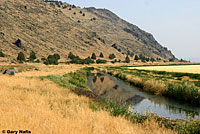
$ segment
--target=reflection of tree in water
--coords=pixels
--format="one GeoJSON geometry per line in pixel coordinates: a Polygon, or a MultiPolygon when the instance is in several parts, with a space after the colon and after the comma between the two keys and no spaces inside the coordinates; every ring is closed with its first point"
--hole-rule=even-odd
{"type": "Polygon", "coordinates": [[[155,104],[158,104],[160,107],[162,105],[166,110],[173,114],[183,114],[184,113],[185,114],[187,118],[195,118],[195,116],[199,116],[199,113],[197,112],[193,112],[193,111],[182,108],[180,108],[173,106],[164,104],[158,101],[153,100],[151,99],[147,99],[150,101],[155,104]]]}
{"type": "Polygon", "coordinates": [[[165,105],[165,106],[167,110],[172,112],[174,114],[178,114],[176,113],[182,114],[180,113],[185,113],[186,117],[189,118],[195,118],[195,116],[199,116],[199,113],[197,112],[192,112],[192,111],[180,108],[173,107],[168,105],[165,105]]]}
{"type": "Polygon", "coordinates": [[[135,96],[127,99],[126,102],[133,105],[139,104],[142,100],[143,102],[144,97],[143,97],[136,95],[135,96]]]}
{"type": "Polygon", "coordinates": [[[96,83],[97,77],[98,76],[94,76],[93,81],[95,83],[96,83]]]}
{"type": "Polygon", "coordinates": [[[104,77],[101,77],[100,79],[103,84],[104,81],[104,77]]]}

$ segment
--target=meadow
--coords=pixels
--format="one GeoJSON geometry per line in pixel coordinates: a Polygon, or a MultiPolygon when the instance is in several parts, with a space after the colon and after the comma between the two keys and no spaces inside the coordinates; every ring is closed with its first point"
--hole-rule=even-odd
{"type": "Polygon", "coordinates": [[[190,73],[196,73],[200,74],[200,65],[177,65],[175,66],[171,65],[173,66],[147,66],[143,67],[145,66],[141,67],[128,67],[128,69],[133,69],[148,70],[163,71],[171,72],[175,72],[190,73]]]}
{"type": "Polygon", "coordinates": [[[19,73],[13,76],[4,75],[0,74],[0,99],[1,105],[0,114],[1,118],[0,123],[0,130],[30,130],[33,134],[42,133],[40,134],[67,133],[75,134],[80,133],[85,134],[96,133],[107,134],[126,133],[137,134],[135,133],[146,134],[171,134],[176,132],[162,127],[154,120],[148,120],[143,123],[133,123],[125,118],[124,116],[112,116],[108,110],[98,109],[100,110],[94,110],[94,107],[97,107],[97,104],[93,102],[90,98],[84,96],[80,96],[73,92],[72,89],[77,86],[84,87],[84,82],[80,84],[78,79],[80,75],[76,75],[71,72],[75,72],[84,66],[78,65],[69,65],[47,66],[39,64],[34,64],[31,69],[21,68],[22,72],[19,73]],[[61,78],[63,79],[64,76],[68,80],[66,85],[71,84],[72,86],[68,87],[64,85],[59,85],[66,81],[61,78]],[[41,70],[38,71],[33,68],[37,67],[41,70]]]}

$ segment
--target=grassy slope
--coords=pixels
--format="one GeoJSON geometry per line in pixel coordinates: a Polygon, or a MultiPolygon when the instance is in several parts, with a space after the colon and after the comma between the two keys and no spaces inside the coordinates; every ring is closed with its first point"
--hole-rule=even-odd
{"type": "Polygon", "coordinates": [[[92,133],[109,133],[113,134],[120,133],[129,133],[134,134],[138,133],[143,134],[157,134],[174,133],[169,130],[164,129],[159,127],[155,121],[147,122],[143,124],[133,124],[122,117],[112,117],[108,112],[100,110],[101,111],[94,111],[89,107],[90,101],[88,98],[78,96],[65,88],[61,87],[54,83],[47,80],[40,81],[40,79],[30,76],[40,76],[55,73],[53,74],[62,75],[68,72],[74,71],[82,66],[76,67],[75,65],[59,66],[49,66],[49,67],[37,64],[38,67],[40,67],[41,71],[32,71],[20,73],[15,76],[11,77],[6,75],[0,75],[0,99],[1,105],[0,114],[1,118],[0,123],[0,128],[1,130],[5,129],[18,130],[18,129],[31,130],[33,134],[36,133],[48,134],[51,133],[81,133],[85,134],[92,133]]]}
{"type": "Polygon", "coordinates": [[[91,30],[85,28],[75,21],[63,14],[60,9],[52,8],[49,3],[41,2],[44,0],[36,0],[32,1],[22,0],[11,0],[9,1],[5,0],[1,0],[0,7],[0,40],[1,50],[7,55],[13,58],[16,58],[19,51],[23,51],[25,54],[29,54],[32,49],[37,53],[38,57],[46,56],[53,53],[59,53],[62,58],[66,58],[69,52],[72,51],[82,57],[86,57],[90,56],[93,51],[97,52],[99,54],[102,50],[105,54],[112,50],[112,48],[108,47],[99,40],[98,39],[98,35],[95,36],[91,30]],[[26,51],[18,47],[13,44],[18,38],[22,40],[22,44],[26,49],[26,51]],[[90,45],[84,42],[89,42],[93,45],[90,45]]]}
{"type": "Polygon", "coordinates": [[[146,44],[137,37],[132,35],[133,34],[128,33],[123,30],[125,28],[130,29],[134,29],[133,31],[137,33],[137,34],[141,34],[141,38],[145,38],[146,35],[144,34],[145,32],[142,34],[140,29],[136,26],[134,26],[121,19],[113,13],[110,11],[106,9],[85,8],[84,9],[77,7],[79,8],[71,8],[71,10],[68,9],[71,7],[67,7],[69,8],[62,9],[63,13],[67,16],[76,21],[80,21],[80,24],[89,29],[91,29],[103,37],[103,38],[110,46],[116,43],[118,48],[122,50],[118,53],[126,53],[122,56],[125,58],[127,51],[128,50],[133,53],[138,55],[141,53],[149,57],[159,57],[158,54],[162,57],[166,56],[168,58],[172,57],[172,56],[171,52],[165,50],[164,48],[157,44],[153,46],[150,45],[150,42],[146,44]],[[90,21],[92,20],[91,19],[95,18],[95,20],[90,21]],[[82,16],[84,12],[85,16],[82,16]],[[81,11],[82,13],[79,12],[81,11]]]}

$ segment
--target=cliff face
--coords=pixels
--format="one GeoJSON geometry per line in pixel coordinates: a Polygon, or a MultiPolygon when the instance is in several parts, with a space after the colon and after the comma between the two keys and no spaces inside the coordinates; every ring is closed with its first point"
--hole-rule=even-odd
{"type": "Polygon", "coordinates": [[[33,0],[29,1],[25,0],[1,0],[0,5],[0,48],[8,57],[15,58],[18,52],[22,50],[25,54],[29,54],[33,50],[37,53],[38,57],[46,56],[53,53],[59,53],[65,59],[70,51],[82,57],[89,57],[93,51],[98,55],[102,51],[106,58],[110,53],[114,53],[119,58],[124,58],[128,54],[142,54],[149,57],[158,57],[166,59],[174,58],[173,54],[165,48],[160,45],[153,37],[152,35],[121,19],[113,13],[108,10],[104,9],[86,8],[84,9],[70,5],[66,3],[56,2],[45,2],[42,0],[33,0]],[[20,43],[15,43],[20,41],[20,43]]]}

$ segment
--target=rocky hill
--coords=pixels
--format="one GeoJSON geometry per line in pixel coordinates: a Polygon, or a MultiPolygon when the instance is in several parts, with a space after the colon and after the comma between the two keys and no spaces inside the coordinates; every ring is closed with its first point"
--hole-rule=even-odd
{"type": "Polygon", "coordinates": [[[152,35],[121,19],[110,11],[105,9],[85,8],[84,9],[66,3],[58,2],[45,2],[42,0],[33,0],[29,1],[25,0],[1,0],[0,5],[0,50],[4,52],[9,58],[16,58],[17,53],[22,50],[27,56],[32,50],[36,52],[39,57],[46,56],[53,53],[59,53],[62,58],[66,58],[69,52],[71,51],[82,57],[89,57],[93,51],[98,55],[102,51],[107,58],[110,53],[114,53],[119,58],[124,58],[127,54],[132,56],[142,54],[148,57],[157,57],[165,59],[175,58],[171,52],[157,42],[152,35]]]}

